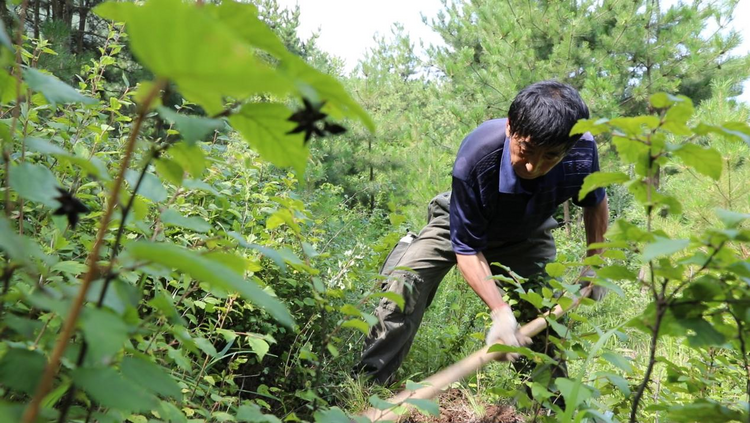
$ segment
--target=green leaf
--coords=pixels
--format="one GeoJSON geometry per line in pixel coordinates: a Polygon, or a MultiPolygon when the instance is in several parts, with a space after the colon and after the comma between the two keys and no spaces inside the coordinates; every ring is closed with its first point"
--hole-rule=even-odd
{"type": "Polygon", "coordinates": [[[208,232],[211,228],[210,224],[200,217],[196,216],[186,217],[182,216],[179,212],[173,209],[167,209],[161,213],[161,219],[165,226],[174,226],[191,230],[201,233],[208,232]]]}
{"type": "Polygon", "coordinates": [[[362,332],[363,334],[368,335],[370,328],[368,324],[364,321],[359,319],[352,319],[342,323],[341,327],[346,328],[353,328],[362,332]]]}
{"type": "Polygon", "coordinates": [[[258,357],[259,362],[263,360],[263,359],[270,349],[269,344],[264,340],[258,337],[254,336],[248,336],[246,340],[250,348],[258,357]]]}
{"type": "Polygon", "coordinates": [[[621,376],[611,373],[602,373],[603,377],[604,376],[623,393],[626,397],[630,396],[631,392],[627,380],[621,376]]]}
{"type": "MultiPolygon", "coordinates": [[[[178,142],[178,143],[170,147],[168,151],[169,155],[185,170],[194,178],[199,179],[205,170],[206,166],[206,159],[202,149],[197,145],[191,145],[186,142],[178,142]]],[[[187,188],[187,180],[185,183],[187,188]]]]}
{"type": "Polygon", "coordinates": [[[723,165],[723,160],[721,154],[713,148],[704,148],[694,144],[683,144],[673,151],[676,156],[680,157],[685,164],[692,167],[698,172],[710,177],[715,180],[720,179],[723,165]]]}
{"type": "Polygon", "coordinates": [[[610,279],[615,280],[630,280],[632,281],[637,279],[637,275],[626,267],[621,265],[613,265],[601,268],[596,271],[598,277],[610,279]]]}
{"type": "Polygon", "coordinates": [[[606,172],[595,172],[595,173],[588,175],[585,179],[578,196],[578,200],[583,200],[589,192],[601,187],[605,187],[615,183],[621,183],[629,181],[630,179],[627,174],[620,172],[614,172],[610,173],[606,172]]]}
{"type": "Polygon", "coordinates": [[[652,95],[649,100],[651,104],[654,108],[661,109],[666,108],[678,102],[684,101],[682,99],[673,95],[662,92],[660,92],[652,95]]]}
{"type": "Polygon", "coordinates": [[[217,352],[215,348],[212,343],[205,338],[201,337],[197,337],[193,339],[196,345],[206,354],[211,357],[217,357],[217,352]]]}
{"type": "Polygon", "coordinates": [[[550,277],[557,278],[563,276],[565,272],[566,268],[563,264],[554,262],[545,264],[545,270],[550,277]]]}
{"type": "Polygon", "coordinates": [[[224,265],[208,259],[194,252],[172,244],[160,243],[153,243],[140,241],[129,245],[128,249],[131,255],[138,259],[151,261],[186,273],[198,280],[208,284],[217,286],[228,291],[236,291],[244,298],[252,302],[265,310],[281,323],[289,327],[294,327],[294,320],[285,307],[280,301],[267,293],[254,282],[244,279],[234,271],[224,265]]]}
{"type": "Polygon", "coordinates": [[[608,119],[600,119],[596,120],[592,119],[581,119],[574,125],[570,132],[571,135],[580,134],[584,133],[589,132],[593,135],[597,135],[608,131],[609,127],[605,124],[608,123],[608,119]]]}
{"type": "Polygon", "coordinates": [[[121,318],[108,310],[89,307],[84,310],[81,320],[81,324],[82,330],[90,351],[88,357],[92,360],[98,363],[111,357],[122,349],[128,338],[128,327],[121,318]]]}
{"type": "Polygon", "coordinates": [[[13,44],[6,30],[5,23],[3,20],[0,20],[0,44],[1,44],[6,47],[11,51],[15,51],[14,45],[13,44]]]}
{"type": "Polygon", "coordinates": [[[746,420],[746,415],[739,411],[731,409],[713,400],[707,399],[697,399],[694,403],[685,405],[671,405],[668,409],[668,420],[671,422],[693,422],[708,423],[746,420]]]}
{"type": "Polygon", "coordinates": [[[147,393],[142,387],[125,378],[113,369],[108,367],[85,368],[78,368],[72,371],[72,377],[75,384],[86,392],[88,396],[104,407],[109,407],[125,411],[136,412],[144,412],[155,408],[157,404],[156,398],[152,395],[147,393]]]}
{"type": "Polygon", "coordinates": [[[5,251],[8,256],[13,260],[26,264],[30,263],[30,258],[39,258],[44,261],[48,261],[48,257],[44,255],[42,251],[38,245],[30,239],[24,236],[18,235],[12,224],[4,216],[0,216],[0,250],[5,251]]]}
{"type": "Polygon", "coordinates": [[[633,372],[633,368],[628,359],[619,354],[612,352],[606,352],[601,355],[601,357],[622,370],[626,373],[629,374],[633,372]]]}
{"type": "Polygon", "coordinates": [[[339,407],[333,407],[329,409],[324,411],[316,411],[314,414],[314,418],[316,423],[351,423],[352,419],[345,414],[339,407]]]}
{"type": "Polygon", "coordinates": [[[138,385],[156,394],[171,398],[178,399],[182,398],[181,390],[174,378],[167,373],[164,368],[142,357],[129,357],[123,359],[121,365],[121,369],[123,376],[138,385]]]}
{"type": "Polygon", "coordinates": [[[178,113],[166,107],[161,106],[157,108],[160,115],[168,121],[175,125],[185,141],[189,144],[204,140],[206,136],[224,127],[224,121],[217,119],[213,119],[197,116],[191,116],[178,113]]]}
{"type": "Polygon", "coordinates": [[[174,0],[152,0],[138,7],[111,5],[103,9],[97,7],[94,13],[125,20],[132,51],[140,63],[158,76],[174,81],[187,98],[199,104],[211,115],[221,112],[223,97],[245,98],[253,94],[266,92],[284,96],[295,89],[293,81],[276,72],[255,56],[252,47],[235,34],[233,30],[195,4],[174,0]]]}
{"type": "Polygon", "coordinates": [[[33,68],[27,68],[23,70],[24,80],[31,89],[42,93],[48,102],[54,107],[58,102],[64,104],[73,103],[94,104],[98,102],[96,99],[89,97],[83,95],[73,88],[64,83],[54,76],[45,74],[33,68]]]}
{"type": "Polygon", "coordinates": [[[394,407],[394,404],[392,404],[382,399],[378,396],[375,394],[371,396],[370,396],[368,400],[371,405],[375,408],[381,410],[388,410],[394,407]]]}
{"type": "Polygon", "coordinates": [[[39,138],[35,137],[28,137],[24,139],[27,150],[37,152],[44,154],[51,154],[70,155],[67,151],[60,147],[44,139],[39,138]]]}
{"type": "Polygon", "coordinates": [[[721,209],[717,208],[716,211],[717,216],[724,224],[726,228],[737,228],[741,223],[750,218],[750,214],[744,213],[740,213],[728,210],[721,209]]]}
{"type": "Polygon", "coordinates": [[[76,276],[82,274],[88,270],[88,266],[84,263],[79,262],[75,261],[61,261],[52,266],[51,271],[56,272],[60,272],[70,274],[76,276]]]}
{"type": "Polygon", "coordinates": [[[590,387],[583,385],[580,381],[576,381],[566,378],[556,378],[554,383],[557,387],[565,399],[566,408],[569,407],[577,408],[582,403],[592,397],[593,391],[590,387]]]}
{"type": "MultiPolygon", "coordinates": [[[[15,101],[17,97],[17,88],[18,84],[16,78],[4,69],[0,69],[0,104],[6,104],[15,101]]],[[[21,92],[24,92],[23,86],[21,92]]]]}
{"type": "Polygon", "coordinates": [[[167,159],[162,157],[154,161],[154,165],[159,176],[164,180],[174,185],[181,186],[184,174],[184,169],[175,160],[167,159]]]}
{"type": "MultiPolygon", "coordinates": [[[[166,190],[157,176],[147,171],[139,188],[137,194],[142,196],[156,203],[164,201],[169,197],[166,190]]],[[[125,178],[132,190],[137,184],[139,176],[140,178],[140,173],[130,169],[126,171],[125,178]]]]}
{"type": "Polygon", "coordinates": [[[59,203],[54,199],[60,195],[57,189],[58,183],[55,177],[47,167],[37,164],[33,164],[26,161],[15,166],[11,167],[9,176],[10,182],[10,186],[23,198],[30,201],[41,203],[48,207],[58,207],[59,203]]]}
{"type": "Polygon", "coordinates": [[[655,242],[646,245],[643,251],[643,261],[646,262],[650,261],[656,258],[672,255],[684,249],[689,245],[690,241],[686,239],[670,239],[657,236],[655,242]]]}
{"type": "Polygon", "coordinates": [[[405,389],[411,391],[415,391],[429,385],[428,384],[418,383],[408,380],[406,381],[405,389]]]}
{"type": "Polygon", "coordinates": [[[676,320],[677,324],[692,331],[686,334],[688,340],[688,344],[692,347],[696,348],[708,346],[720,346],[726,342],[725,336],[714,328],[709,322],[701,318],[693,318],[687,319],[681,318],[676,320]]]}
{"type": "Polygon", "coordinates": [[[281,420],[272,415],[263,414],[260,407],[256,404],[245,404],[238,407],[236,417],[239,422],[260,423],[281,423],[281,420]]]}
{"type": "Polygon", "coordinates": [[[424,413],[434,416],[438,416],[440,413],[438,405],[435,401],[426,399],[408,398],[403,402],[413,405],[418,409],[424,413]]]}
{"type": "Polygon", "coordinates": [[[33,395],[47,363],[45,356],[37,350],[35,351],[17,348],[8,348],[0,360],[0,384],[14,390],[33,395]]]}
{"type": "Polygon", "coordinates": [[[211,12],[224,24],[233,31],[244,41],[273,55],[278,59],[284,58],[290,55],[284,44],[274,32],[259,18],[257,7],[251,3],[242,3],[234,1],[225,1],[218,5],[206,5],[206,9],[211,12]]]}
{"type": "Polygon", "coordinates": [[[243,106],[238,113],[232,115],[229,119],[230,123],[243,137],[262,158],[280,167],[293,167],[299,175],[303,175],[309,153],[308,147],[304,142],[304,134],[288,134],[297,124],[288,120],[292,113],[288,107],[282,104],[274,103],[251,103],[243,106]]]}
{"type": "Polygon", "coordinates": [[[167,354],[174,362],[179,367],[184,370],[189,372],[192,371],[192,366],[190,361],[183,355],[181,351],[168,346],[167,349],[167,354]]]}

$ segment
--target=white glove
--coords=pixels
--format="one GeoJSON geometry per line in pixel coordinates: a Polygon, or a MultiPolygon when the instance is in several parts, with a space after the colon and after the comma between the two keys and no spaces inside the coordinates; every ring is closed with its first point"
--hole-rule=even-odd
{"type": "MultiPolygon", "coordinates": [[[[509,305],[492,311],[491,315],[493,323],[487,333],[486,339],[487,345],[492,345],[499,342],[505,345],[517,347],[518,346],[525,346],[531,343],[531,338],[520,333],[518,329],[519,326],[509,305]]],[[[519,357],[519,353],[507,353],[508,361],[513,361],[519,357]]]]}

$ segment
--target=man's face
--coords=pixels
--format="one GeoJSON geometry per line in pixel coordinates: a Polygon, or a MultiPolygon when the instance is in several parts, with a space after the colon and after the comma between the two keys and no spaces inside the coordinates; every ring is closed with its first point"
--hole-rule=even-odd
{"type": "Polygon", "coordinates": [[[522,179],[535,179],[546,174],[565,157],[566,152],[563,147],[547,148],[543,148],[535,147],[529,138],[520,138],[517,136],[511,136],[510,129],[510,123],[506,127],[506,135],[510,138],[511,156],[510,158],[513,169],[518,177],[522,179]]]}

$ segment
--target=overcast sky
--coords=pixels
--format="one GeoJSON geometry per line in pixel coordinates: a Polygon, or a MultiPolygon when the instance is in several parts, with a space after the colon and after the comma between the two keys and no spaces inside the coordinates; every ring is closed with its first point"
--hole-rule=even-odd
{"type": "MultiPolygon", "coordinates": [[[[321,49],[345,59],[347,71],[353,69],[368,49],[376,45],[372,37],[377,33],[389,36],[393,22],[401,22],[417,46],[420,39],[425,45],[441,43],[441,38],[422,22],[421,13],[432,19],[442,7],[442,2],[438,0],[278,0],[279,4],[289,8],[299,3],[301,14],[300,36],[305,40],[315,31],[321,33],[318,42],[321,49]]],[[[735,12],[734,26],[743,33],[743,45],[736,50],[738,54],[750,51],[750,25],[743,24],[741,16],[750,17],[750,0],[740,0],[735,12]]],[[[750,103],[750,81],[745,83],[745,92],[741,98],[750,103]]],[[[666,0],[665,7],[678,0],[666,0]]]]}

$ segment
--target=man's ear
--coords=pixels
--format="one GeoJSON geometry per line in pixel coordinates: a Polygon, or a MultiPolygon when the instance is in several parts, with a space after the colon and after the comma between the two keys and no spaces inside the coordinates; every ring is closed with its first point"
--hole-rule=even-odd
{"type": "Polygon", "coordinates": [[[510,126],[510,121],[509,118],[506,122],[506,126],[505,131],[506,137],[509,138],[511,137],[510,126]]]}

